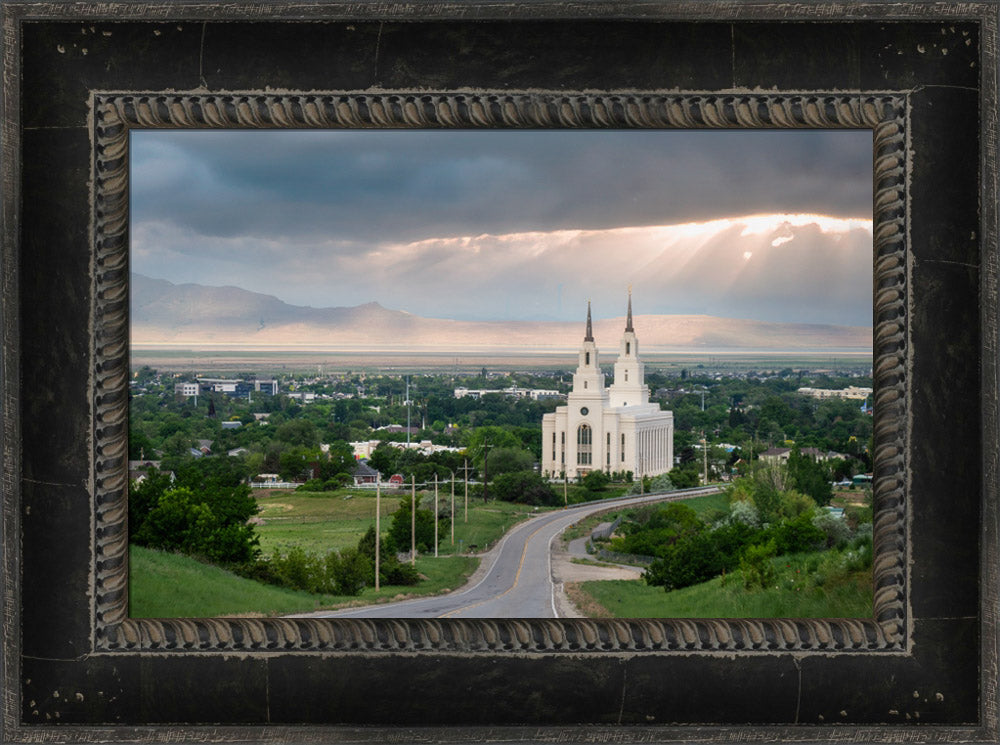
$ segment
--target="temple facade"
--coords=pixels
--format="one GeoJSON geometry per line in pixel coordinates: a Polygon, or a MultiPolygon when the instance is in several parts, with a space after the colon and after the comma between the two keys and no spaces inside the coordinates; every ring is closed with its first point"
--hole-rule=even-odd
{"type": "Polygon", "coordinates": [[[573,377],[573,386],[566,403],[542,418],[542,473],[549,478],[576,477],[599,469],[609,473],[631,471],[635,478],[662,474],[673,468],[673,412],[661,410],[658,404],[649,402],[649,390],[645,383],[644,366],[639,356],[638,341],[633,327],[631,292],[629,292],[626,326],[619,344],[619,354],[614,366],[614,382],[607,388],[598,361],[598,351],[593,335],[590,304],[588,303],[586,331],[578,356],[578,365],[573,377]]]}

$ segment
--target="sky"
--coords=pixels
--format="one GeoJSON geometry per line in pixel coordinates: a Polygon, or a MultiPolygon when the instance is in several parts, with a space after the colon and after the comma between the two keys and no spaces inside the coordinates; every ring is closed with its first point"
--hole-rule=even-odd
{"type": "Polygon", "coordinates": [[[770,321],[872,325],[872,163],[870,130],[229,130],[133,130],[131,134],[131,271],[172,282],[238,287],[275,296],[291,304],[318,307],[351,306],[373,301],[420,316],[474,320],[580,320],[591,300],[595,319],[623,316],[629,285],[636,314],[699,314],[770,321]]]}

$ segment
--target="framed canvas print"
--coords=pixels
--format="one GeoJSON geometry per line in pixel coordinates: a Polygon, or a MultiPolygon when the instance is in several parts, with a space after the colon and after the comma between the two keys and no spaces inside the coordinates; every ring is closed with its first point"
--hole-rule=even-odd
{"type": "MultiPolygon", "coordinates": [[[[997,741],[997,9],[992,3],[3,3],[3,741],[997,741]],[[637,610],[586,616],[477,597],[416,613],[415,605],[384,605],[384,613],[183,605],[183,610],[144,610],[137,585],[152,550],[179,562],[186,551],[284,576],[294,572],[267,520],[341,478],[310,425],[344,443],[372,433],[384,411],[367,410],[360,422],[333,402],[363,400],[359,385],[404,386],[365,355],[416,354],[371,338],[403,321],[365,303],[384,297],[436,354],[557,331],[562,297],[580,306],[564,379],[526,427],[537,457],[540,512],[526,523],[546,544],[531,560],[528,535],[510,573],[551,584],[551,543],[591,474],[639,484],[638,500],[668,470],[678,480],[673,445],[680,430],[709,483],[709,445],[721,432],[694,441],[683,401],[650,403],[628,284],[655,314],[682,313],[663,298],[684,298],[686,313],[732,309],[752,294],[762,315],[787,295],[805,324],[842,324],[821,338],[871,352],[858,389],[871,440],[856,446],[871,538],[840,546],[866,566],[862,609],[737,614],[637,610]],[[242,374],[219,360],[249,338],[287,362],[318,334],[336,334],[366,373],[339,392],[334,380],[242,374]],[[260,457],[230,485],[196,422],[260,457]],[[254,508],[224,524],[212,500],[222,486],[254,508]],[[805,230],[835,245],[836,263],[800,250],[805,230]],[[284,492],[280,502],[249,490],[283,479],[318,491],[284,492]],[[258,535],[278,548],[265,563],[244,539],[258,535]],[[606,389],[596,345],[618,354],[606,389]],[[334,328],[334,305],[368,310],[334,328]],[[621,302],[584,323],[584,302],[621,302]],[[283,429],[280,453],[251,432],[283,429]],[[193,359],[164,377],[177,344],[193,359]],[[167,463],[138,480],[133,461],[167,463]],[[685,249],[656,267],[663,243],[685,249]]],[[[748,592],[780,572],[779,541],[807,540],[816,500],[803,493],[770,506],[757,493],[691,529],[702,536],[749,513],[763,538],[716,562],[748,592]]],[[[750,438],[746,462],[801,458],[808,440],[775,405],[729,397],[727,413],[766,421],[766,454],[750,438]]],[[[373,574],[362,544],[334,544],[327,567],[335,591],[367,591],[365,579],[344,590],[356,560],[373,574]]],[[[407,564],[422,583],[431,563],[418,564],[415,485],[410,530],[375,560],[407,564]]],[[[661,598],[696,559],[671,567],[669,551],[654,559],[645,579],[661,598]]],[[[784,326],[738,326],[744,342],[782,337],[784,326]]],[[[462,396],[493,390],[486,368],[461,382],[462,396]]],[[[411,412],[407,388],[385,393],[385,411],[411,412]]],[[[181,574],[160,584],[158,597],[185,596],[181,574]]],[[[371,509],[363,485],[338,500],[371,509]]],[[[725,494],[739,502],[739,456],[725,494]]],[[[777,370],[779,387],[811,389],[777,370]]]]}

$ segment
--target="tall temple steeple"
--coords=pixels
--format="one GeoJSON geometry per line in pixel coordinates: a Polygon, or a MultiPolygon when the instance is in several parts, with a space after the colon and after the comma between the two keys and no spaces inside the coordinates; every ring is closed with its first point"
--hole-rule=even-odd
{"type": "Polygon", "coordinates": [[[620,344],[619,356],[614,368],[614,381],[609,390],[611,406],[615,407],[632,406],[649,403],[649,390],[644,381],[644,366],[638,356],[638,343],[633,324],[631,286],[629,286],[626,326],[620,344]]]}
{"type": "Polygon", "coordinates": [[[628,332],[634,332],[632,316],[632,288],[631,283],[628,288],[628,300],[627,319],[625,331],[628,332]]]}
{"type": "Polygon", "coordinates": [[[598,350],[594,340],[590,301],[588,301],[586,328],[585,336],[579,350],[579,356],[578,367],[573,378],[573,385],[574,393],[584,394],[589,397],[605,397],[605,387],[604,376],[598,363],[598,350]]]}

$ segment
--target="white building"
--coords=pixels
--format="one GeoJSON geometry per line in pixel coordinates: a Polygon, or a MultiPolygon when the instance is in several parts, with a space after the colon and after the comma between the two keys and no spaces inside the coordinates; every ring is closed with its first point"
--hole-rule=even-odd
{"type": "Polygon", "coordinates": [[[175,384],[175,394],[179,394],[185,397],[197,396],[199,392],[199,386],[197,383],[184,382],[175,384]]]}
{"type": "Polygon", "coordinates": [[[866,400],[873,392],[873,388],[850,386],[843,389],[820,389],[805,387],[797,389],[798,393],[820,399],[835,398],[839,398],[861,400],[866,400]]]}
{"type": "Polygon", "coordinates": [[[567,405],[558,407],[555,412],[542,416],[542,472],[550,477],[560,477],[564,472],[570,479],[597,469],[612,472],[631,471],[634,477],[653,476],[669,471],[673,466],[673,413],[661,410],[658,404],[649,402],[649,390],[644,381],[644,366],[638,356],[638,343],[633,327],[630,291],[626,327],[620,342],[619,355],[614,367],[614,383],[605,388],[605,379],[598,362],[598,350],[594,341],[589,302],[585,337],[579,352],[578,366],[573,378],[573,390],[568,394],[567,405]]]}
{"type": "Polygon", "coordinates": [[[529,389],[513,386],[508,388],[498,389],[469,389],[466,387],[459,387],[454,389],[454,397],[457,399],[468,397],[478,399],[487,394],[501,394],[508,397],[523,398],[529,398],[536,401],[541,399],[562,397],[562,395],[558,390],[542,389],[529,389]]]}

